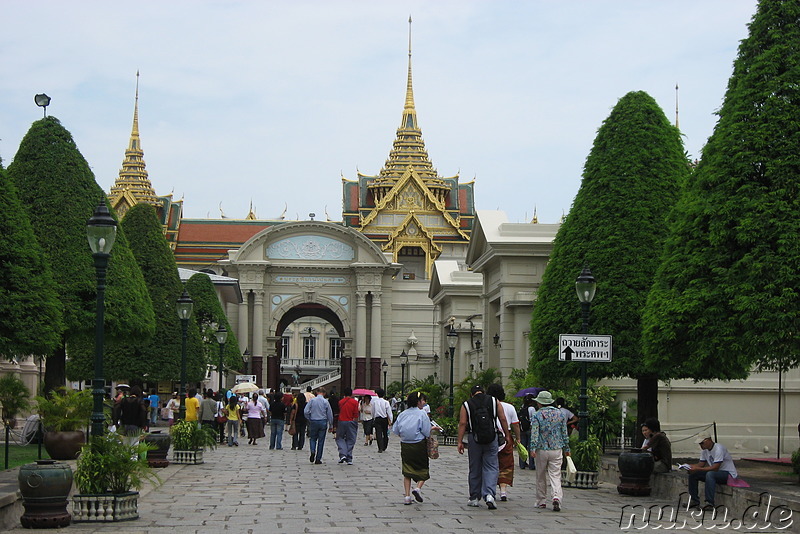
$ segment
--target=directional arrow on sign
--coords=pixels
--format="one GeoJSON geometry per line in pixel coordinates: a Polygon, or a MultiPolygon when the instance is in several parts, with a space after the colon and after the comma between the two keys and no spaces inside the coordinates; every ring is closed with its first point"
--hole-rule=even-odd
{"type": "Polygon", "coordinates": [[[572,359],[573,349],[569,346],[568,346],[561,352],[563,352],[565,356],[564,360],[567,361],[571,361],[572,359]]]}

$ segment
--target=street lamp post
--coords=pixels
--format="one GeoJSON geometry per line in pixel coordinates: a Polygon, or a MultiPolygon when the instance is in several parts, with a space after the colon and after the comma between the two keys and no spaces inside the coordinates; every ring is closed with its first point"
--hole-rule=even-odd
{"type": "Polygon", "coordinates": [[[185,412],[186,408],[185,404],[186,396],[186,351],[188,323],[192,313],[193,306],[193,302],[184,288],[183,294],[177,300],[177,309],[178,315],[181,321],[182,329],[181,373],[180,391],[180,399],[179,420],[185,420],[185,412]]]}
{"type": "MultiPolygon", "coordinates": [[[[594,297],[596,289],[596,281],[589,268],[586,264],[576,281],[576,291],[581,304],[582,318],[582,331],[581,333],[585,335],[589,333],[589,316],[591,303],[594,297]]],[[[579,441],[586,441],[588,437],[587,382],[587,361],[581,361],[581,379],[579,417],[579,441]]]]}
{"type": "Polygon", "coordinates": [[[387,385],[387,377],[388,363],[384,360],[382,364],[383,376],[384,380],[383,381],[383,387],[384,391],[386,391],[387,385]]]}
{"type": "Polygon", "coordinates": [[[100,436],[104,435],[104,426],[105,418],[103,410],[103,402],[105,391],[105,382],[103,373],[104,329],[104,304],[107,266],[116,235],[117,223],[111,216],[105,203],[102,199],[87,224],[87,236],[94,260],[97,280],[95,339],[95,375],[93,381],[93,410],[91,416],[91,436],[100,436]]]}
{"type": "Polygon", "coordinates": [[[449,405],[449,414],[452,418],[454,414],[454,394],[453,390],[454,386],[454,359],[455,349],[458,342],[458,335],[452,326],[447,335],[448,346],[449,350],[450,364],[449,405]]]}
{"type": "Polygon", "coordinates": [[[405,402],[404,388],[405,384],[405,369],[408,362],[408,357],[405,351],[403,350],[400,355],[401,367],[401,400],[404,404],[405,402]]]}
{"type": "Polygon", "coordinates": [[[224,325],[220,325],[215,335],[217,339],[219,346],[219,360],[218,373],[219,377],[218,382],[218,393],[222,392],[223,384],[223,371],[224,363],[223,358],[224,348],[227,338],[228,334],[227,330],[224,325]]]}

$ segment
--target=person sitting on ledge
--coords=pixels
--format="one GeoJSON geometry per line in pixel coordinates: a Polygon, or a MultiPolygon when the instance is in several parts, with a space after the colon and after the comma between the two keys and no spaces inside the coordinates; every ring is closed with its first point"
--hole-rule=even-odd
{"type": "Polygon", "coordinates": [[[705,484],[705,496],[706,504],[703,509],[714,509],[716,484],[727,485],[728,476],[737,478],[738,474],[730,454],[724,446],[713,441],[709,433],[703,432],[696,436],[695,442],[699,445],[702,450],[699,463],[690,466],[688,486],[690,497],[689,508],[699,508],[698,481],[703,480],[705,484]]]}
{"type": "Polygon", "coordinates": [[[646,439],[642,448],[652,453],[654,460],[654,473],[665,473],[671,471],[672,467],[672,460],[671,443],[665,433],[661,431],[659,421],[655,418],[647,418],[642,426],[642,433],[646,439]]]}

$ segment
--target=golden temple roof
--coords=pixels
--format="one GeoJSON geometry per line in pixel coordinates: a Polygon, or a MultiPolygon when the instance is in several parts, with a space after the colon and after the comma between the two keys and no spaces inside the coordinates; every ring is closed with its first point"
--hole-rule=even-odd
{"type": "Polygon", "coordinates": [[[108,198],[113,208],[122,216],[127,209],[139,202],[150,204],[158,208],[163,204],[158,198],[148,177],[139,135],[138,116],[138,96],[139,72],[137,71],[134,115],[131,135],[119,175],[109,193],[108,198]]]}

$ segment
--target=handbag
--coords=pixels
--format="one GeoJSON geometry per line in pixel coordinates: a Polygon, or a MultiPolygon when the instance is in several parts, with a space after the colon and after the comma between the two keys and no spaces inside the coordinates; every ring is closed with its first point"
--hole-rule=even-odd
{"type": "Polygon", "coordinates": [[[221,424],[224,423],[225,423],[229,420],[228,419],[226,416],[222,415],[218,416],[215,417],[216,421],[221,424]]]}
{"type": "Polygon", "coordinates": [[[576,480],[577,470],[571,456],[566,456],[567,464],[566,470],[567,472],[567,482],[573,483],[576,480]]]}
{"type": "Polygon", "coordinates": [[[292,436],[294,436],[296,433],[296,428],[294,423],[292,423],[289,428],[288,430],[288,434],[292,436]]]}
{"type": "Polygon", "coordinates": [[[439,459],[439,453],[438,449],[439,445],[438,440],[435,436],[430,436],[426,438],[427,452],[428,458],[433,459],[439,459]]]}
{"type": "Polygon", "coordinates": [[[516,448],[519,455],[519,458],[521,462],[527,462],[529,455],[528,451],[522,443],[518,442],[516,444],[516,448]]]}

